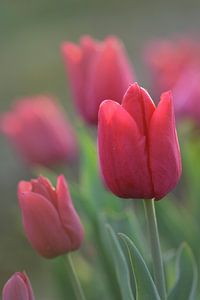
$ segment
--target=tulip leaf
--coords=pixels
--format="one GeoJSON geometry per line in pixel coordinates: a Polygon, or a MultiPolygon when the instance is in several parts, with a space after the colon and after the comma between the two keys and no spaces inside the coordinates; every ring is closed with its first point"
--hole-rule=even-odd
{"type": "Polygon", "coordinates": [[[100,178],[99,177],[97,158],[96,144],[90,136],[86,131],[86,130],[82,128],[79,137],[81,152],[81,170],[80,179],[82,188],[84,193],[87,197],[89,196],[94,198],[95,199],[97,194],[102,192],[103,191],[100,178]]]}
{"type": "Polygon", "coordinates": [[[169,295],[168,300],[175,300],[179,299],[184,300],[195,300],[196,298],[197,280],[197,269],[193,255],[193,254],[189,246],[185,243],[183,243],[178,250],[176,262],[177,277],[176,282],[169,295]]]}
{"type": "Polygon", "coordinates": [[[136,299],[139,300],[160,300],[160,298],[158,292],[154,283],[151,275],[148,269],[144,260],[140,254],[140,253],[130,238],[124,234],[121,233],[119,234],[123,241],[127,249],[128,254],[135,281],[136,291],[136,299]]]}
{"type": "Polygon", "coordinates": [[[130,276],[129,271],[125,257],[115,233],[114,232],[111,226],[107,224],[107,229],[112,249],[113,257],[114,262],[118,281],[120,287],[122,299],[125,300],[134,300],[133,291],[132,293],[131,287],[130,276]]]}

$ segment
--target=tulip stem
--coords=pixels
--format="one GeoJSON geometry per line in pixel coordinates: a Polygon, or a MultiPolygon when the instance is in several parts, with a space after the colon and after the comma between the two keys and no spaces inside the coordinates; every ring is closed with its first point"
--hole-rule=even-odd
{"type": "Polygon", "coordinates": [[[85,296],[82,289],[81,285],[76,272],[74,266],[70,253],[69,255],[68,253],[67,258],[67,265],[69,272],[69,273],[72,283],[75,295],[77,300],[86,300],[85,296]]]}
{"type": "Polygon", "coordinates": [[[148,198],[148,200],[144,200],[144,205],[148,228],[150,240],[151,252],[152,259],[153,269],[155,284],[162,300],[166,300],[166,286],[165,282],[164,269],[161,251],[157,222],[155,208],[154,203],[154,199],[149,200],[148,198]]]}

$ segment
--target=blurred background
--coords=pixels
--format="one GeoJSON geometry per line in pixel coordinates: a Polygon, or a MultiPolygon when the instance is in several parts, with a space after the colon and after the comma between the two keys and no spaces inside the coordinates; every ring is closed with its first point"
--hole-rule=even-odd
{"type": "MultiPolygon", "coordinates": [[[[60,43],[66,40],[77,42],[82,34],[88,34],[98,39],[103,39],[106,35],[114,34],[123,40],[135,69],[136,75],[139,83],[147,88],[149,87],[148,75],[143,63],[143,51],[147,42],[155,38],[166,38],[178,33],[186,33],[194,35],[199,33],[200,23],[199,13],[200,9],[200,2],[183,0],[165,1],[133,1],[103,0],[99,1],[91,0],[31,0],[27,1],[0,0],[0,112],[7,111],[14,100],[25,96],[46,93],[54,95],[61,101],[73,123],[74,108],[70,100],[70,94],[60,53],[60,43]]],[[[0,139],[0,192],[1,196],[0,207],[0,289],[13,272],[25,269],[30,276],[36,295],[37,299],[48,300],[57,299],[56,288],[52,287],[52,277],[49,271],[51,264],[37,255],[29,245],[22,230],[20,213],[17,202],[16,191],[18,181],[31,177],[30,172],[10,146],[5,138],[1,134],[0,139]]]]}

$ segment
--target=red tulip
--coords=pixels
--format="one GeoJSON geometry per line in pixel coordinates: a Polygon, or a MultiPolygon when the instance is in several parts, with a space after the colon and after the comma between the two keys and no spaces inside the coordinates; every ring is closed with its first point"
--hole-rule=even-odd
{"type": "Polygon", "coordinates": [[[72,159],[75,157],[77,150],[75,135],[69,123],[65,118],[61,109],[57,103],[51,98],[47,96],[38,96],[18,101],[14,106],[13,110],[3,115],[1,121],[1,129],[11,141],[27,162],[31,164],[37,164],[46,165],[53,164],[72,159]]]}
{"type": "Polygon", "coordinates": [[[56,189],[54,189],[50,182],[45,177],[39,177],[38,179],[34,179],[29,182],[25,181],[20,181],[18,188],[18,196],[23,218],[23,223],[26,234],[32,246],[43,256],[47,258],[52,258],[77,249],[80,247],[83,239],[83,229],[79,217],[74,209],[73,205],[65,178],[62,175],[58,177],[56,189]]]}
{"type": "Polygon", "coordinates": [[[77,107],[83,119],[90,124],[97,124],[98,118],[98,111],[100,103],[105,99],[112,98],[119,102],[121,101],[123,95],[126,90],[128,85],[134,81],[134,77],[133,72],[125,50],[122,43],[116,37],[108,37],[102,42],[95,41],[90,36],[84,36],[80,41],[80,46],[69,42],[63,43],[62,48],[62,53],[67,72],[68,72],[72,90],[77,107]]]}
{"type": "Polygon", "coordinates": [[[17,272],[8,280],[3,289],[2,300],[33,300],[35,299],[30,282],[28,276],[23,272],[24,273],[17,272]]]}
{"type": "Polygon", "coordinates": [[[124,198],[154,198],[157,200],[165,196],[176,185],[181,173],[181,163],[179,147],[176,131],[172,102],[172,96],[170,92],[163,93],[159,104],[156,108],[152,100],[147,92],[135,83],[127,91],[124,97],[121,105],[111,100],[106,100],[101,104],[99,112],[98,139],[99,155],[102,174],[106,184],[111,191],[118,196],[124,198]]]}

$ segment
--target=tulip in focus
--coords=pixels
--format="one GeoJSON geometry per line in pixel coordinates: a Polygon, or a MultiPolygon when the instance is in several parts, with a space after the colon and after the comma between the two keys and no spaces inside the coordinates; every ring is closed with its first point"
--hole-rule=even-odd
{"type": "Polygon", "coordinates": [[[98,138],[99,156],[101,171],[105,182],[109,189],[116,195],[123,198],[140,198],[149,199],[154,198],[158,200],[162,198],[176,186],[181,174],[181,162],[179,146],[177,138],[172,101],[172,96],[170,92],[166,92],[161,95],[160,103],[156,107],[146,90],[140,87],[135,82],[127,91],[124,97],[121,105],[114,101],[110,100],[106,100],[101,104],[99,112],[98,138]]]}
{"type": "Polygon", "coordinates": [[[68,188],[68,186],[63,175],[60,175],[57,180],[56,190],[47,179],[41,176],[28,182],[29,181],[21,181],[18,186],[18,197],[22,213],[23,225],[28,239],[33,247],[41,255],[47,258],[52,258],[77,249],[80,247],[83,240],[84,232],[82,225],[73,205],[68,188]]]}
{"type": "Polygon", "coordinates": [[[76,45],[70,42],[66,42],[62,44],[61,49],[64,61],[69,78],[74,99],[78,110],[83,119],[90,124],[97,124],[98,120],[98,111],[100,103],[105,99],[114,99],[118,102],[120,102],[127,88],[134,80],[133,70],[130,63],[123,45],[116,37],[108,37],[102,42],[97,41],[88,36],[83,36],[80,41],[80,45],[76,45]]]}
{"type": "Polygon", "coordinates": [[[2,300],[33,300],[35,299],[30,282],[28,277],[26,274],[26,273],[17,272],[8,280],[3,289],[2,298],[2,300]]]}
{"type": "Polygon", "coordinates": [[[25,160],[30,164],[50,165],[62,162],[67,160],[70,161],[76,156],[77,148],[75,135],[71,126],[66,119],[60,107],[51,97],[45,96],[39,96],[25,99],[23,99],[15,104],[12,111],[4,114],[1,119],[1,129],[13,144],[25,160]]]}

